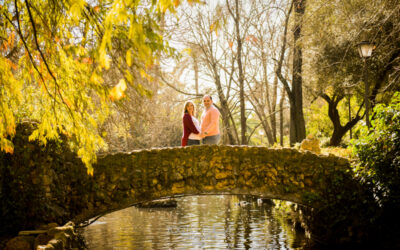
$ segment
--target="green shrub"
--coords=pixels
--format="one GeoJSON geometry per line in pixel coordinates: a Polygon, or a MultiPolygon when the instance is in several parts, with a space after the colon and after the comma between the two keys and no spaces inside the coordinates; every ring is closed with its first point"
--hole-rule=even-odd
{"type": "Polygon", "coordinates": [[[385,243],[386,246],[392,248],[400,248],[400,240],[397,239],[400,232],[400,216],[399,212],[400,206],[400,93],[397,91],[389,105],[377,105],[374,109],[372,127],[369,131],[365,129],[361,131],[361,139],[353,142],[353,146],[354,152],[360,161],[355,168],[356,175],[360,178],[361,182],[367,186],[373,196],[377,208],[374,214],[368,218],[371,222],[375,231],[374,236],[377,242],[385,243]]]}
{"type": "Polygon", "coordinates": [[[359,140],[353,141],[354,151],[359,160],[359,164],[355,168],[356,173],[361,179],[361,181],[368,185],[380,206],[390,210],[400,207],[400,93],[397,92],[389,105],[378,104],[374,109],[374,119],[371,121],[372,127],[369,131],[365,129],[361,131],[361,136],[359,140]]]}

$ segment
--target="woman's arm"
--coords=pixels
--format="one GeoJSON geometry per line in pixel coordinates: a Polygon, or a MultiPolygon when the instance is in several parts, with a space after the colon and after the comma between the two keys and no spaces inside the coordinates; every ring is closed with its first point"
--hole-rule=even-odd
{"type": "Polygon", "coordinates": [[[185,127],[189,129],[188,130],[192,133],[197,134],[199,134],[199,132],[195,126],[191,117],[189,114],[185,114],[183,118],[183,122],[185,127]]]}

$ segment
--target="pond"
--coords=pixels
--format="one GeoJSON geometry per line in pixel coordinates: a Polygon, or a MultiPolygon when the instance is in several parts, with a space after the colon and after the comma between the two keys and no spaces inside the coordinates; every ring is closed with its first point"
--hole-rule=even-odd
{"type": "MultiPolygon", "coordinates": [[[[81,233],[85,240],[89,249],[306,249],[307,242],[303,230],[294,230],[293,223],[289,221],[282,209],[276,208],[284,203],[277,201],[261,202],[257,198],[245,196],[227,195],[209,195],[205,196],[188,196],[177,198],[177,208],[141,208],[131,207],[105,215],[90,225],[82,229],[81,233]]],[[[283,206],[288,206],[286,202],[283,206]]]]}

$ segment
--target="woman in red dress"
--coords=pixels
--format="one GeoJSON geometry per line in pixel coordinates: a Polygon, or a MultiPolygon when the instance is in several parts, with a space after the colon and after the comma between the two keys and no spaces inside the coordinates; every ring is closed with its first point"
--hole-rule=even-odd
{"type": "Polygon", "coordinates": [[[195,118],[194,113],[195,115],[195,108],[194,104],[190,101],[187,101],[184,106],[183,125],[183,134],[181,142],[181,146],[200,145],[200,139],[201,141],[200,132],[200,126],[199,121],[195,118]]]}

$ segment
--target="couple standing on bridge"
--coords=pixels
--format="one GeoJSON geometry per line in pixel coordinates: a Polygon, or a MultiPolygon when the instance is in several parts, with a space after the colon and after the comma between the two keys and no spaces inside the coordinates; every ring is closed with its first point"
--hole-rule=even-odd
{"type": "Polygon", "coordinates": [[[192,101],[187,101],[184,106],[183,125],[183,134],[181,142],[182,147],[183,146],[197,145],[204,144],[218,144],[220,139],[219,124],[219,119],[220,113],[217,108],[213,105],[213,101],[211,95],[204,95],[203,98],[204,111],[201,117],[201,126],[198,121],[195,117],[195,107],[192,101]]]}

